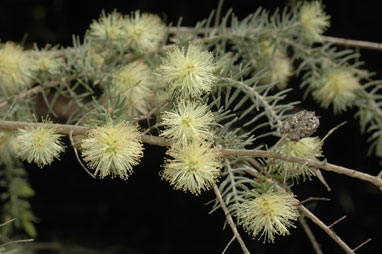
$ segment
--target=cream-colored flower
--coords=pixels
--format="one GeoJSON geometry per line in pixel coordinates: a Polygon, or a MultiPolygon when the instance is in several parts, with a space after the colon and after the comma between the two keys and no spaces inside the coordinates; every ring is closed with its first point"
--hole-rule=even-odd
{"type": "Polygon", "coordinates": [[[330,70],[316,83],[317,88],[312,94],[314,99],[319,102],[323,108],[328,108],[330,104],[333,104],[334,113],[338,113],[345,110],[353,104],[356,97],[355,91],[361,87],[358,80],[349,70],[343,69],[333,69],[335,70],[330,70]]]}
{"type": "Polygon", "coordinates": [[[200,46],[196,45],[190,44],[188,48],[179,48],[177,47],[167,53],[167,57],[163,59],[162,64],[159,68],[158,73],[159,78],[164,84],[168,85],[169,91],[171,92],[178,91],[183,98],[193,97],[193,98],[201,96],[204,93],[210,92],[215,82],[215,77],[213,74],[216,67],[213,61],[213,55],[207,51],[202,51],[200,46]]]}
{"type": "MultiPolygon", "coordinates": [[[[293,141],[286,139],[277,147],[276,152],[282,154],[301,158],[317,160],[318,158],[323,156],[321,148],[322,147],[322,143],[319,138],[315,137],[306,137],[297,141],[293,141]]],[[[315,175],[314,169],[311,168],[303,164],[284,161],[282,160],[275,160],[269,167],[271,173],[279,174],[284,180],[292,178],[297,179],[302,176],[304,180],[311,177],[315,175]]]]}
{"type": "Polygon", "coordinates": [[[260,46],[261,50],[261,54],[258,58],[256,62],[256,69],[260,70],[264,69],[265,73],[260,80],[262,84],[268,84],[278,82],[278,89],[285,89],[287,85],[288,81],[290,77],[293,73],[293,66],[285,51],[279,47],[276,48],[275,44],[271,44],[270,41],[263,41],[260,46]]]}
{"type": "Polygon", "coordinates": [[[313,41],[322,41],[322,35],[324,31],[328,28],[330,24],[329,20],[330,16],[326,15],[323,9],[322,5],[320,1],[309,2],[309,3],[305,2],[301,7],[300,12],[300,19],[301,25],[305,34],[307,38],[313,41]]]}
{"type": "Polygon", "coordinates": [[[98,127],[89,131],[86,138],[82,140],[82,156],[90,168],[95,169],[95,175],[99,175],[100,179],[111,174],[111,178],[118,176],[122,179],[127,179],[133,171],[133,166],[138,165],[143,154],[143,145],[140,139],[140,132],[138,131],[138,127],[128,122],[123,121],[120,123],[115,125],[111,122],[103,126],[98,127]]]}
{"type": "Polygon", "coordinates": [[[245,200],[237,206],[237,215],[239,222],[248,233],[254,238],[258,237],[258,239],[264,237],[264,242],[274,242],[275,235],[289,235],[288,227],[294,227],[292,221],[298,220],[299,214],[297,209],[298,201],[290,195],[286,193],[274,192],[269,191],[260,195],[256,194],[251,194],[252,197],[245,200]]]}
{"type": "Polygon", "coordinates": [[[93,41],[102,45],[108,45],[116,46],[119,50],[123,47],[126,42],[124,38],[123,29],[124,24],[126,23],[126,19],[122,15],[116,11],[111,12],[113,13],[106,14],[102,11],[100,18],[97,20],[93,20],[92,24],[90,25],[89,36],[93,41]]]}
{"type": "Polygon", "coordinates": [[[150,110],[150,102],[154,95],[150,87],[154,86],[155,78],[152,73],[148,66],[143,63],[138,62],[134,62],[120,68],[113,76],[114,80],[114,87],[116,92],[126,99],[127,105],[127,111],[126,113],[130,116],[138,116],[147,114],[150,110]]]}
{"type": "Polygon", "coordinates": [[[0,45],[0,94],[4,94],[9,96],[14,94],[21,90],[30,86],[31,78],[31,63],[27,53],[19,46],[11,42],[7,42],[7,43],[0,45]]]}
{"type": "Polygon", "coordinates": [[[165,137],[171,142],[177,144],[189,144],[193,142],[199,143],[203,141],[211,141],[214,135],[211,128],[214,123],[214,116],[208,109],[205,105],[201,105],[195,102],[182,100],[176,106],[172,111],[167,111],[163,113],[162,118],[162,123],[166,128],[160,135],[165,137]]]}
{"type": "Polygon", "coordinates": [[[59,154],[65,150],[63,144],[60,140],[61,134],[59,134],[56,128],[42,125],[34,127],[28,126],[23,129],[19,129],[17,137],[18,147],[18,155],[21,159],[26,160],[30,163],[33,162],[37,164],[40,167],[51,164],[55,158],[59,159],[59,154]]]}
{"type": "Polygon", "coordinates": [[[59,73],[63,67],[64,63],[62,58],[58,57],[56,52],[52,50],[41,50],[39,51],[33,51],[31,54],[32,68],[31,68],[35,73],[40,74],[48,74],[53,76],[59,74],[59,73]]]}
{"type": "Polygon", "coordinates": [[[138,11],[137,11],[129,17],[124,24],[123,29],[125,38],[127,42],[127,46],[135,51],[140,52],[144,52],[150,49],[157,48],[160,44],[164,40],[166,32],[166,26],[162,21],[159,16],[151,14],[142,14],[138,11]]]}
{"type": "Polygon", "coordinates": [[[166,153],[174,159],[167,159],[162,174],[162,179],[169,181],[171,185],[174,185],[174,189],[180,189],[186,192],[190,192],[196,195],[200,194],[203,190],[209,190],[211,186],[216,180],[220,173],[221,164],[220,159],[221,155],[217,149],[211,148],[211,144],[205,143],[199,144],[195,143],[182,146],[180,145],[175,145],[166,153]]]}

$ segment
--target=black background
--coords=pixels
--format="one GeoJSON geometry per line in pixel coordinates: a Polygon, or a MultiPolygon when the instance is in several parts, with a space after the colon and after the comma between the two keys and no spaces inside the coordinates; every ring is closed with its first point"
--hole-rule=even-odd
{"type": "MultiPolygon", "coordinates": [[[[62,248],[71,247],[65,253],[220,253],[233,236],[228,226],[223,230],[224,216],[221,210],[209,216],[211,205],[206,203],[214,199],[213,192],[205,193],[198,197],[178,191],[173,191],[167,182],[161,181],[158,175],[165,150],[146,145],[145,156],[133,175],[126,181],[115,179],[93,180],[79,166],[71,150],[67,149],[61,160],[43,169],[27,164],[32,186],[36,191],[36,196],[30,202],[40,221],[37,225],[38,235],[36,242],[60,242],[62,248]]],[[[19,42],[25,38],[25,45],[29,46],[36,41],[40,47],[47,43],[71,46],[72,34],[83,35],[92,20],[98,18],[102,8],[108,12],[114,9],[126,14],[137,9],[161,15],[168,22],[176,23],[181,16],[185,26],[192,26],[199,20],[206,18],[217,5],[217,1],[119,1],[1,0],[0,5],[0,39],[3,43],[8,40],[19,42]]],[[[356,253],[380,253],[382,232],[382,194],[373,185],[343,176],[322,172],[333,191],[328,193],[317,180],[302,184],[294,188],[300,200],[311,196],[328,197],[333,201],[317,203],[314,212],[328,225],[345,214],[348,218],[334,227],[335,231],[353,248],[371,236],[374,240],[356,253]]],[[[334,116],[330,110],[321,111],[313,101],[309,100],[301,105],[317,112],[322,122],[317,134],[322,137],[333,127],[346,120],[347,124],[329,138],[324,145],[324,152],[329,162],[361,170],[374,175],[379,173],[378,159],[367,156],[366,136],[360,134],[358,122],[353,117],[355,111],[350,110],[340,116],[334,116]]],[[[334,1],[324,1],[332,25],[325,35],[377,42],[382,42],[380,9],[371,1],[334,1]]],[[[277,238],[275,244],[266,244],[252,239],[240,230],[249,248],[254,253],[314,253],[301,227],[297,225],[297,229],[291,229],[291,236],[277,238]]],[[[270,1],[226,0],[223,7],[223,14],[231,7],[239,17],[243,18],[261,6],[271,11],[286,5],[288,1],[270,1]]],[[[362,58],[366,63],[365,68],[378,73],[376,77],[381,79],[382,67],[382,51],[361,49],[362,58]]],[[[324,253],[344,253],[325,233],[310,222],[312,229],[322,246],[324,253]]],[[[234,241],[226,253],[242,253],[238,244],[234,241]]],[[[296,88],[292,95],[298,97],[303,93],[297,89],[299,83],[291,82],[296,88]]],[[[58,253],[44,250],[39,253],[58,253]]]]}

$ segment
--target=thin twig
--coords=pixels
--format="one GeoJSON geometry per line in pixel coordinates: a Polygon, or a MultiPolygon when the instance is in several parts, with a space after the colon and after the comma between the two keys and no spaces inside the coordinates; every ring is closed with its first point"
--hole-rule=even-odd
{"type": "Polygon", "coordinates": [[[0,223],[0,227],[2,227],[8,224],[9,223],[10,223],[16,220],[16,218],[12,218],[14,219],[11,219],[1,224],[0,223]]]}
{"type": "Polygon", "coordinates": [[[355,254],[353,250],[342,240],[339,236],[324,223],[303,205],[300,205],[299,208],[300,212],[303,214],[318,226],[332,238],[346,253],[351,254],[355,254]]]}
{"type": "Polygon", "coordinates": [[[351,47],[364,48],[374,50],[382,50],[382,43],[369,42],[367,41],[355,40],[340,38],[329,36],[322,36],[322,37],[325,42],[335,43],[333,44],[341,45],[347,47],[351,47]]]}
{"type": "Polygon", "coordinates": [[[332,200],[330,198],[318,197],[310,197],[300,202],[300,204],[302,204],[312,201],[328,201],[332,200]]]}
{"type": "Polygon", "coordinates": [[[223,210],[226,217],[227,221],[231,228],[236,238],[242,249],[245,254],[250,254],[250,253],[245,244],[239,233],[235,224],[222,197],[218,187],[215,182],[212,185],[213,189],[221,207],[223,210]]]}
{"type": "Polygon", "coordinates": [[[329,193],[331,190],[331,189],[324,178],[320,170],[321,169],[316,169],[316,176],[319,180],[326,188],[329,193]]]}
{"type": "Polygon", "coordinates": [[[78,154],[77,147],[76,149],[75,144],[73,138],[73,132],[72,130],[69,134],[69,138],[73,149],[75,153],[75,155],[77,159],[77,160],[81,166],[85,171],[87,173],[94,179],[96,179],[96,178],[87,168],[82,162],[78,154]]]}
{"type": "Polygon", "coordinates": [[[7,242],[3,244],[0,245],[0,247],[2,247],[13,244],[21,243],[25,243],[34,241],[34,239],[22,239],[18,240],[7,242]]]}
{"type": "Polygon", "coordinates": [[[222,252],[222,254],[226,254],[224,253],[227,251],[229,247],[236,238],[235,234],[229,242],[228,242],[226,246],[222,252]]]}
{"type": "Polygon", "coordinates": [[[299,222],[301,225],[307,236],[312,244],[312,246],[316,254],[323,254],[323,252],[320,247],[320,246],[311,230],[304,217],[305,216],[300,216],[299,218],[299,222]]]}
{"type": "Polygon", "coordinates": [[[372,239],[373,238],[370,238],[368,239],[353,249],[354,252],[361,248],[362,247],[366,244],[370,242],[372,239]]]}
{"type": "Polygon", "coordinates": [[[326,139],[335,131],[342,126],[348,122],[346,121],[343,122],[329,130],[328,132],[321,141],[322,145],[326,139]]]}
{"type": "Polygon", "coordinates": [[[346,214],[345,216],[343,216],[335,221],[327,227],[331,228],[338,223],[347,218],[346,214]]]}

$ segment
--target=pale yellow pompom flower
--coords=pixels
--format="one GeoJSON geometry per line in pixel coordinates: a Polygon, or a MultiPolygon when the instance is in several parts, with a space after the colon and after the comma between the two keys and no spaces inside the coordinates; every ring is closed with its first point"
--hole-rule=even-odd
{"type": "Polygon", "coordinates": [[[215,77],[213,74],[215,70],[216,66],[213,60],[213,55],[207,51],[202,51],[201,46],[190,44],[187,49],[183,47],[181,48],[176,47],[168,52],[166,57],[162,60],[162,64],[159,68],[158,73],[159,79],[168,86],[170,92],[178,91],[182,97],[186,98],[191,97],[195,98],[211,91],[215,81],[215,77]]]}
{"type": "Polygon", "coordinates": [[[248,198],[237,206],[237,215],[239,222],[247,232],[254,238],[258,237],[258,239],[264,237],[264,242],[274,242],[275,235],[280,235],[282,236],[289,235],[288,227],[294,227],[293,222],[300,216],[297,209],[298,201],[291,196],[290,194],[277,192],[268,191],[268,192],[248,198]]]}
{"type": "Polygon", "coordinates": [[[42,50],[40,51],[33,51],[31,54],[31,59],[32,65],[31,70],[38,74],[48,74],[53,76],[59,74],[59,73],[64,66],[64,64],[63,59],[57,56],[57,52],[53,50],[42,50]]]}
{"type": "Polygon", "coordinates": [[[31,78],[31,63],[27,53],[19,46],[11,42],[7,42],[7,43],[0,45],[0,94],[11,95],[15,94],[18,91],[30,86],[31,78]]]}
{"type": "MultiPolygon", "coordinates": [[[[323,157],[322,150],[322,144],[321,140],[317,137],[306,137],[297,141],[293,141],[289,139],[285,139],[277,148],[276,153],[307,159],[317,160],[319,157],[323,157]]],[[[274,160],[269,167],[270,172],[280,175],[284,180],[287,179],[293,178],[297,180],[300,177],[302,177],[304,181],[305,179],[315,175],[314,169],[311,168],[303,164],[284,161],[285,160],[274,160]]]]}
{"type": "Polygon", "coordinates": [[[345,110],[353,104],[356,97],[355,91],[361,87],[358,80],[349,70],[343,69],[336,69],[330,70],[314,85],[317,87],[317,90],[313,92],[313,98],[320,103],[323,108],[328,108],[330,104],[333,104],[334,113],[338,113],[345,110]]]}
{"type": "Polygon", "coordinates": [[[266,72],[264,76],[262,76],[261,81],[262,84],[268,84],[278,82],[277,88],[281,89],[285,89],[287,86],[288,81],[290,77],[293,73],[292,70],[293,70],[291,62],[289,58],[285,56],[279,56],[281,57],[276,57],[267,62],[266,66],[264,66],[266,72]]]}
{"type": "Polygon", "coordinates": [[[124,24],[123,29],[124,36],[126,39],[127,46],[133,50],[139,52],[144,52],[150,49],[154,49],[159,47],[160,43],[164,40],[166,32],[166,26],[162,21],[159,16],[151,14],[142,13],[142,14],[138,11],[137,11],[129,17],[124,24]]]}
{"type": "Polygon", "coordinates": [[[256,65],[258,70],[264,69],[265,73],[260,80],[262,84],[268,84],[278,82],[277,88],[281,89],[285,89],[287,85],[288,81],[290,77],[293,73],[293,66],[285,51],[279,47],[277,49],[275,44],[273,44],[269,41],[263,41],[260,46],[261,50],[261,56],[256,65]]]}
{"type": "Polygon", "coordinates": [[[123,32],[123,27],[126,20],[121,14],[116,11],[111,12],[113,13],[106,14],[102,12],[100,17],[98,20],[94,20],[90,26],[89,35],[92,40],[96,42],[101,44],[101,45],[110,43],[110,44],[118,47],[119,48],[125,44],[123,32]]]}
{"type": "Polygon", "coordinates": [[[51,164],[55,158],[59,159],[59,154],[65,150],[63,144],[60,140],[61,136],[56,128],[42,125],[36,127],[32,126],[28,126],[23,129],[19,129],[17,134],[18,150],[18,155],[21,159],[30,162],[28,163],[34,162],[40,167],[51,164]]]}
{"type": "Polygon", "coordinates": [[[138,165],[143,154],[143,145],[140,139],[140,133],[137,126],[127,122],[123,121],[118,124],[108,123],[103,126],[97,127],[89,131],[86,138],[82,140],[82,156],[90,168],[95,169],[95,175],[99,175],[100,179],[110,175],[113,179],[116,175],[125,180],[133,173],[133,166],[138,165]]]}
{"type": "Polygon", "coordinates": [[[330,24],[329,22],[330,16],[326,15],[323,9],[321,2],[317,1],[308,3],[304,3],[301,7],[300,12],[300,22],[304,32],[307,38],[313,41],[322,41],[322,35],[324,31],[328,28],[330,24]]]}
{"type": "Polygon", "coordinates": [[[123,97],[126,98],[127,105],[127,109],[126,113],[130,116],[139,116],[147,114],[150,110],[150,102],[154,95],[153,91],[150,88],[154,86],[155,78],[152,73],[148,66],[143,63],[139,62],[134,62],[120,68],[120,69],[113,74],[115,91],[123,97]]]}
{"type": "Polygon", "coordinates": [[[166,128],[160,135],[164,137],[168,140],[173,143],[182,145],[187,144],[194,142],[199,143],[203,141],[211,141],[214,135],[211,128],[214,123],[214,116],[208,109],[205,105],[201,105],[195,102],[182,100],[176,106],[173,110],[164,112],[162,115],[162,123],[166,128]]]}
{"type": "Polygon", "coordinates": [[[221,162],[221,155],[217,149],[211,148],[211,144],[205,143],[200,144],[195,143],[182,146],[180,145],[173,145],[170,150],[166,153],[174,159],[167,159],[162,174],[162,179],[169,181],[171,185],[173,185],[175,190],[182,190],[197,195],[206,190],[209,190],[220,174],[221,162]]]}

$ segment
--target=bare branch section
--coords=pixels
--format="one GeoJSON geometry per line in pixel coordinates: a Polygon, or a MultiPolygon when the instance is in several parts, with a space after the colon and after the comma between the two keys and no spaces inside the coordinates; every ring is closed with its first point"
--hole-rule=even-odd
{"type": "Polygon", "coordinates": [[[306,208],[305,206],[301,205],[299,207],[300,212],[303,214],[318,226],[330,236],[347,254],[355,254],[355,253],[339,236],[329,227],[324,223],[317,217],[306,208]]]}
{"type": "Polygon", "coordinates": [[[316,254],[323,254],[323,252],[320,247],[320,246],[311,230],[309,226],[305,220],[304,216],[300,216],[299,219],[299,221],[301,225],[307,236],[311,242],[312,244],[312,246],[316,254]]]}
{"type": "Polygon", "coordinates": [[[250,253],[241,237],[231,216],[226,205],[225,204],[220,192],[219,189],[215,183],[213,183],[212,187],[219,202],[221,207],[223,210],[225,214],[227,221],[231,228],[244,253],[246,254],[250,254],[250,253]]]}
{"type": "MultiPolygon", "coordinates": [[[[348,47],[363,48],[373,50],[382,50],[382,43],[370,42],[368,41],[356,40],[341,38],[329,36],[322,36],[324,42],[332,43],[334,44],[343,46],[348,47]]],[[[169,29],[170,33],[183,32],[193,32],[195,28],[189,27],[173,27],[169,29]]],[[[216,28],[207,28],[209,29],[202,28],[197,31],[201,34],[212,31],[212,30],[216,28]]],[[[231,32],[231,29],[227,28],[227,32],[231,32]]],[[[257,31],[256,29],[253,30],[257,31]]]]}
{"type": "MultiPolygon", "coordinates": [[[[360,179],[371,183],[378,187],[382,187],[382,178],[355,170],[332,164],[315,160],[302,158],[280,154],[272,151],[259,150],[255,149],[254,150],[240,149],[221,149],[221,153],[225,156],[248,156],[255,157],[272,158],[306,165],[315,168],[319,168],[324,170],[341,174],[360,179]]],[[[71,125],[59,124],[32,123],[26,122],[6,121],[0,120],[0,129],[15,129],[24,128],[27,126],[34,126],[45,125],[57,128],[61,133],[68,134],[73,130],[73,135],[84,134],[88,133],[89,127],[71,125]]],[[[145,143],[153,145],[166,147],[171,145],[164,138],[155,136],[141,135],[141,140],[145,143]]]]}
{"type": "Polygon", "coordinates": [[[364,48],[374,50],[382,50],[382,43],[369,42],[367,41],[355,40],[340,38],[328,36],[322,36],[324,41],[347,47],[353,47],[364,48]]]}

